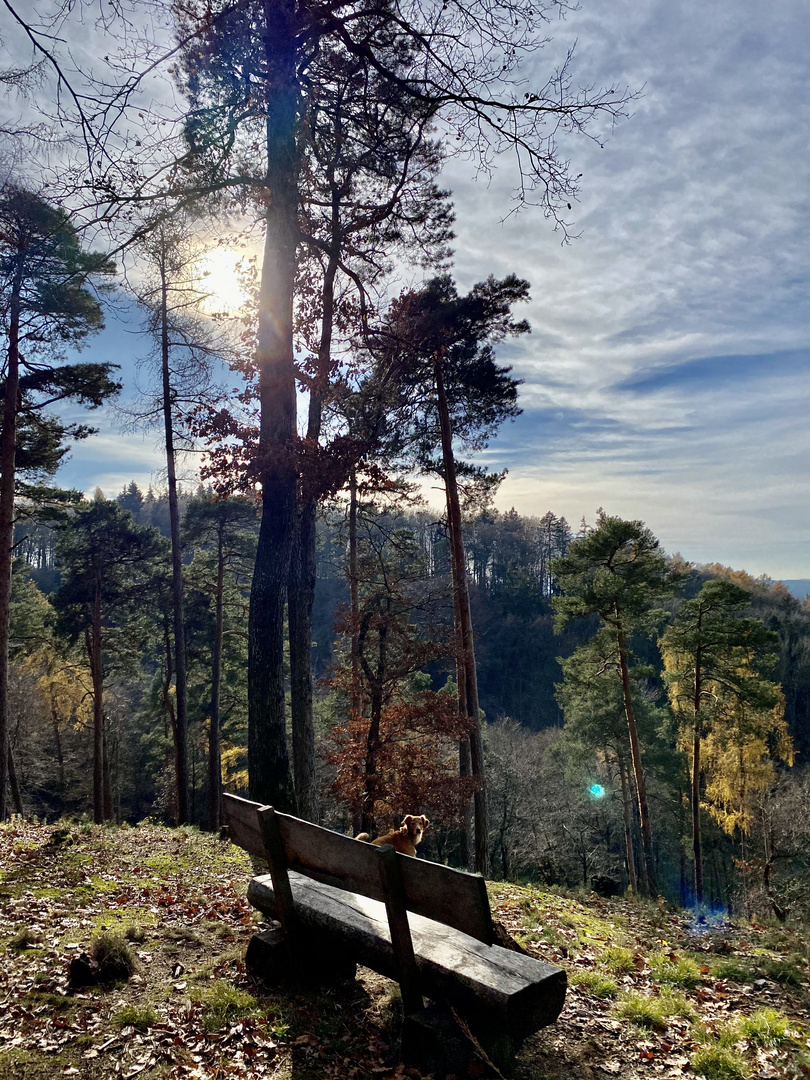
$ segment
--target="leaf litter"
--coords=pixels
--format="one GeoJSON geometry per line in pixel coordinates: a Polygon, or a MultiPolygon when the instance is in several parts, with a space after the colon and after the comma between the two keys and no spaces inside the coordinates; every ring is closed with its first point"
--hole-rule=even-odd
{"type": "MultiPolygon", "coordinates": [[[[361,968],[356,982],[322,993],[268,991],[245,971],[243,960],[249,939],[262,924],[244,896],[253,869],[248,855],[210,835],[151,824],[130,828],[30,824],[16,819],[0,829],[0,1079],[51,1080],[63,1076],[94,1080],[263,1080],[272,1076],[294,1080],[420,1077],[396,1063],[397,1000],[391,982],[361,968]],[[119,933],[137,956],[137,972],[125,982],[70,992],[67,966],[101,933],[119,933]]],[[[523,1045],[515,1080],[584,1080],[703,1076],[708,1080],[792,1080],[810,1076],[810,991],[806,932],[718,918],[701,923],[688,913],[657,905],[494,883],[491,887],[493,913],[530,953],[567,969],[570,986],[561,1018],[523,1045]]]]}

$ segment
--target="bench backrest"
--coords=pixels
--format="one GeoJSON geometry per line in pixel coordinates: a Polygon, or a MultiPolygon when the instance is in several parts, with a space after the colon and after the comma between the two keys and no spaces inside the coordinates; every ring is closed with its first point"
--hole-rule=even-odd
{"type": "MultiPolygon", "coordinates": [[[[277,824],[286,868],[327,884],[385,902],[389,899],[380,869],[383,848],[353,839],[239,797],[226,794],[223,799],[231,839],[239,846],[258,857],[269,858],[261,817],[269,810],[277,824]]],[[[494,942],[491,915],[485,882],[482,877],[396,852],[396,860],[406,909],[459,930],[487,944],[494,942]]]]}

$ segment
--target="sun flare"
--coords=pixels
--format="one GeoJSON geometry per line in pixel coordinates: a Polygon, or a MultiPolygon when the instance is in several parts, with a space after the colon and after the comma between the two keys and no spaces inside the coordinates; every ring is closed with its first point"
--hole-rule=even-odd
{"type": "Polygon", "coordinates": [[[215,248],[206,252],[196,260],[197,273],[199,277],[198,286],[206,295],[201,306],[208,314],[223,313],[231,314],[236,312],[245,304],[247,297],[240,277],[244,256],[235,250],[227,248],[215,248]]]}

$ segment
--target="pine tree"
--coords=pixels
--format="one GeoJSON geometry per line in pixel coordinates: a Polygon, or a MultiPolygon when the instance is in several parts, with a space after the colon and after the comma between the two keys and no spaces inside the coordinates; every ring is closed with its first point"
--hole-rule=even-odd
{"type": "Polygon", "coordinates": [[[48,445],[52,456],[61,436],[84,437],[90,429],[62,424],[40,416],[42,401],[72,400],[94,407],[119,388],[111,378],[112,364],[61,365],[63,347],[80,344],[87,335],[103,328],[101,306],[89,282],[114,274],[114,263],[104,255],[84,251],[67,212],[52,206],[32,191],[7,183],[0,193],[0,313],[8,345],[3,375],[2,434],[0,438],[0,822],[6,816],[6,783],[8,752],[8,645],[11,574],[19,434],[27,425],[30,435],[38,433],[48,445]]]}
{"type": "Polygon", "coordinates": [[[651,896],[658,896],[658,890],[645,776],[630,677],[630,638],[637,633],[653,634],[666,615],[658,605],[672,595],[682,576],[669,563],[656,538],[641,521],[625,521],[599,510],[595,528],[577,537],[569,546],[566,555],[552,562],[551,568],[564,595],[553,599],[556,626],[560,631],[577,618],[597,615],[615,643],[639,812],[647,886],[651,896]]]}
{"type": "Polygon", "coordinates": [[[760,674],[761,666],[775,663],[777,636],[756,619],[741,617],[741,613],[750,603],[750,593],[729,580],[713,579],[705,583],[697,597],[682,604],[672,625],[668,627],[660,641],[672,707],[682,722],[684,742],[688,744],[691,764],[691,801],[695,900],[702,903],[704,891],[703,856],[700,810],[704,772],[702,753],[705,737],[714,729],[715,738],[721,743],[730,738],[742,748],[748,738],[762,728],[764,715],[766,728],[776,731],[784,706],[779,689],[760,674]]]}

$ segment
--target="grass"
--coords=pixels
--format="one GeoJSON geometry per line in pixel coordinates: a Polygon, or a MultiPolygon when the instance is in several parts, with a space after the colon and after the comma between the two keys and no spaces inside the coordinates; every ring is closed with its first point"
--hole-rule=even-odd
{"type": "Polygon", "coordinates": [[[648,963],[652,974],[655,979],[669,986],[675,986],[687,989],[692,989],[701,983],[702,979],[699,966],[695,960],[690,957],[654,952],[648,956],[648,963]]]}
{"type": "Polygon", "coordinates": [[[99,975],[99,982],[104,983],[113,983],[128,980],[137,969],[138,965],[135,956],[126,940],[119,934],[107,932],[101,932],[94,936],[90,945],[90,956],[98,963],[99,975]]]}
{"type": "Polygon", "coordinates": [[[206,1031],[215,1031],[226,1025],[247,1017],[259,1015],[260,1011],[258,1000],[247,992],[239,990],[224,980],[218,980],[211,984],[194,992],[192,999],[202,1006],[202,1024],[206,1031]]]}
{"type": "Polygon", "coordinates": [[[113,1017],[113,1022],[120,1028],[131,1026],[141,1033],[145,1032],[149,1027],[158,1022],[159,1016],[151,1005],[140,1005],[129,1004],[118,1010],[113,1017]]]}
{"type": "Polygon", "coordinates": [[[806,981],[806,975],[795,959],[791,958],[766,958],[759,964],[759,969],[764,976],[783,985],[794,987],[799,987],[806,981]]]}
{"type": "Polygon", "coordinates": [[[616,1004],[615,1013],[618,1018],[627,1020],[639,1027],[657,1031],[666,1031],[670,1020],[677,1017],[693,1020],[696,1015],[694,1009],[683,995],[664,990],[657,996],[649,996],[634,992],[629,993],[616,1004]]]}
{"type": "Polygon", "coordinates": [[[599,964],[613,975],[627,974],[635,970],[635,958],[632,950],[619,946],[611,945],[604,948],[599,956],[599,964]]]}
{"type": "Polygon", "coordinates": [[[569,982],[583,989],[590,994],[599,998],[615,998],[618,992],[618,985],[615,980],[609,976],[597,971],[584,971],[572,970],[569,974],[569,982]]]}
{"type": "Polygon", "coordinates": [[[741,958],[733,957],[724,957],[719,959],[710,958],[707,962],[712,976],[716,979],[723,979],[740,983],[751,983],[757,978],[755,967],[749,962],[741,958]]]}
{"type": "Polygon", "coordinates": [[[730,1034],[734,1036],[732,1043],[744,1038],[756,1045],[764,1047],[778,1047],[792,1041],[793,1026],[790,1021],[776,1010],[765,1007],[729,1026],[730,1034]]]}
{"type": "Polygon", "coordinates": [[[747,1080],[750,1074],[745,1059],[730,1049],[720,1046],[713,1046],[698,1050],[691,1056],[690,1063],[697,1073],[709,1080],[747,1080]]]}
{"type": "Polygon", "coordinates": [[[40,945],[42,941],[42,937],[41,933],[26,926],[22,926],[7,942],[8,948],[15,952],[20,952],[25,951],[40,945]]]}

